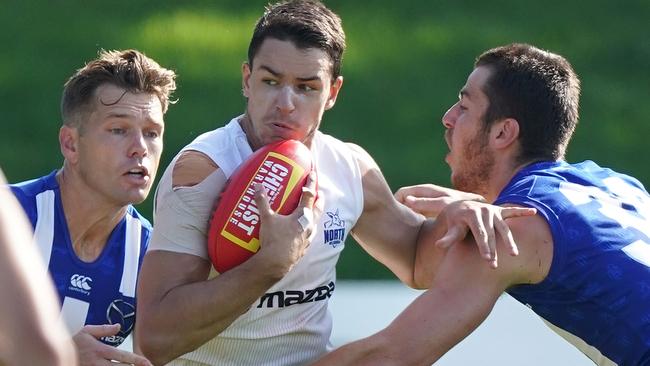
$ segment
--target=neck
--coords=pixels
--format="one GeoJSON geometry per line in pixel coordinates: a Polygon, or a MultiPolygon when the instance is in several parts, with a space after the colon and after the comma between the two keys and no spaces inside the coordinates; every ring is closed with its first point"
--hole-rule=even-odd
{"type": "Polygon", "coordinates": [[[247,112],[239,119],[239,123],[246,136],[248,142],[252,150],[255,151],[261,147],[262,145],[261,141],[258,140],[254,133],[251,120],[247,112]]]}
{"type": "Polygon", "coordinates": [[[510,161],[502,164],[495,164],[495,166],[491,173],[491,177],[487,185],[487,192],[485,195],[487,202],[491,203],[495,202],[499,195],[506,186],[517,173],[526,166],[533,162],[531,161],[520,163],[515,163],[510,161]]]}
{"type": "Polygon", "coordinates": [[[99,194],[86,185],[74,171],[63,169],[59,171],[56,177],[60,188],[62,205],[75,254],[83,261],[92,262],[101,254],[111,233],[115,227],[123,218],[126,212],[126,206],[119,206],[108,202],[99,194]]]}

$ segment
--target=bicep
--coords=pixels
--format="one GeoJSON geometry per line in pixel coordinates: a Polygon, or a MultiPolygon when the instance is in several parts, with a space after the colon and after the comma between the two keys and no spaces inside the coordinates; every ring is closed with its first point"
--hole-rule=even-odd
{"type": "Polygon", "coordinates": [[[153,250],[146,253],[140,273],[139,277],[138,294],[138,307],[146,307],[161,301],[165,295],[175,288],[184,285],[201,281],[205,281],[208,277],[211,266],[210,262],[205,259],[194,255],[162,250],[153,250]]]}
{"type": "Polygon", "coordinates": [[[411,278],[415,249],[415,244],[420,227],[424,218],[396,201],[384,177],[379,168],[369,155],[359,148],[355,148],[355,154],[361,170],[364,201],[363,211],[352,231],[352,235],[369,254],[388,267],[403,280],[411,278]]]}
{"type": "Polygon", "coordinates": [[[139,279],[138,302],[146,305],[152,302],[159,301],[173,288],[207,279],[211,267],[207,253],[207,232],[209,219],[215,199],[225,184],[226,179],[222,171],[207,161],[203,154],[190,151],[181,156],[162,178],[158,190],[154,228],[148,252],[145,254],[139,279]],[[185,185],[194,182],[192,186],[185,185]],[[177,182],[177,186],[171,182],[177,182]]]}

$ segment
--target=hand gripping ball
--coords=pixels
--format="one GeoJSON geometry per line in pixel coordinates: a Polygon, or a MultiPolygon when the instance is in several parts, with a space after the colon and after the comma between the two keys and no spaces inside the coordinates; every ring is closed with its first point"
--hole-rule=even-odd
{"type": "Polygon", "coordinates": [[[254,199],[254,182],[264,185],[272,210],[281,214],[288,214],[294,211],[297,206],[309,174],[314,168],[310,150],[300,142],[295,140],[284,140],[261,147],[232,174],[226,187],[221,194],[220,199],[211,218],[208,233],[208,253],[215,268],[220,274],[244,262],[260,249],[259,235],[260,221],[259,212],[254,199]]]}

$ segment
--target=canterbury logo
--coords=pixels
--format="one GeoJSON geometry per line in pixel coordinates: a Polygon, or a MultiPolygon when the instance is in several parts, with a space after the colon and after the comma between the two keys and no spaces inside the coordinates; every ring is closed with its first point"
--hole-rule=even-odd
{"type": "Polygon", "coordinates": [[[91,289],[89,282],[92,282],[92,279],[90,277],[84,276],[77,274],[75,274],[71,277],[70,282],[73,287],[74,287],[88,291],[91,289]]]}

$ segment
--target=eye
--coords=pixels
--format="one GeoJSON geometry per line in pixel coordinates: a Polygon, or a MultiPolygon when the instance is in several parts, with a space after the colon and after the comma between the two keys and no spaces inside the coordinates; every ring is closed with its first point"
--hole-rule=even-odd
{"type": "Polygon", "coordinates": [[[276,80],[272,79],[263,79],[262,82],[268,85],[273,86],[277,85],[279,83],[276,80]]]}
{"type": "Polygon", "coordinates": [[[467,111],[468,108],[464,106],[459,104],[459,107],[460,111],[464,112],[467,111]]]}
{"type": "Polygon", "coordinates": [[[119,135],[122,135],[126,133],[126,129],[122,128],[113,128],[109,129],[109,131],[111,134],[119,135]]]}
{"type": "Polygon", "coordinates": [[[145,131],[144,136],[150,138],[156,138],[160,135],[158,131],[152,130],[150,131],[145,131]]]}
{"type": "Polygon", "coordinates": [[[304,84],[299,84],[298,87],[299,90],[307,92],[317,90],[317,89],[311,86],[312,85],[304,84]]]}

